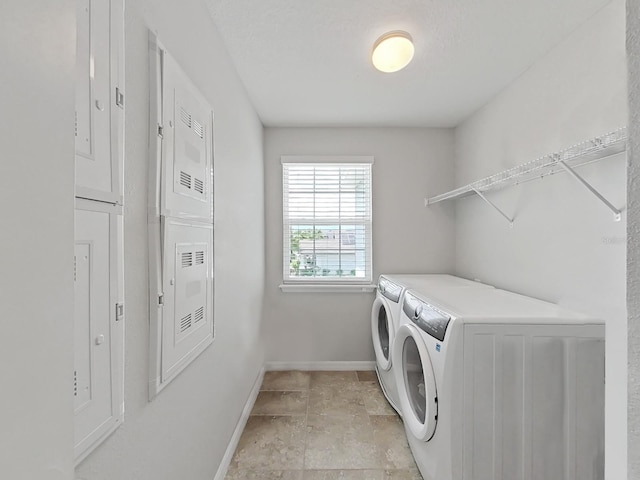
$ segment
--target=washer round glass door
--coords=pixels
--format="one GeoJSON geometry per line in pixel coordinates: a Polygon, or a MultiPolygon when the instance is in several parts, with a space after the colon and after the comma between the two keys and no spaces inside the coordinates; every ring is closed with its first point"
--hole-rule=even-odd
{"type": "Polygon", "coordinates": [[[408,324],[403,324],[396,335],[393,353],[393,362],[403,368],[396,368],[395,372],[403,419],[414,437],[422,441],[429,441],[434,435],[437,422],[437,393],[433,369],[430,357],[420,332],[416,327],[408,324]]]}
{"type": "Polygon", "coordinates": [[[374,349],[376,357],[376,361],[379,368],[385,371],[389,370],[392,364],[391,359],[391,346],[393,342],[394,336],[391,320],[391,316],[386,304],[385,300],[377,295],[372,308],[371,317],[372,337],[374,349]]]}

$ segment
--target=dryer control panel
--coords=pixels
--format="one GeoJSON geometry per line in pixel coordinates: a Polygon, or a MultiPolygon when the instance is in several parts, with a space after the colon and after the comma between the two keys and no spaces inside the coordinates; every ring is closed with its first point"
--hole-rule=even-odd
{"type": "Polygon", "coordinates": [[[402,292],[402,287],[382,276],[378,280],[378,291],[384,296],[395,303],[398,303],[402,292]]]}
{"type": "Polygon", "coordinates": [[[420,300],[409,292],[405,294],[403,305],[403,311],[413,323],[426,333],[439,340],[444,341],[446,330],[450,320],[450,317],[436,309],[432,306],[420,300]]]}

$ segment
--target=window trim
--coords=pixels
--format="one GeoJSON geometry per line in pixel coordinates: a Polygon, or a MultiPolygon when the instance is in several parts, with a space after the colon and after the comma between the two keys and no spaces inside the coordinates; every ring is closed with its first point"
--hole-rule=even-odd
{"type": "Polygon", "coordinates": [[[372,210],[373,202],[372,194],[373,186],[372,178],[374,157],[361,155],[342,155],[338,156],[328,155],[281,155],[281,162],[283,166],[282,175],[282,237],[282,284],[279,288],[284,292],[343,292],[347,291],[360,292],[369,292],[374,290],[373,279],[373,214],[372,210]],[[348,166],[349,165],[369,165],[371,169],[369,179],[369,205],[370,217],[368,221],[357,220],[356,223],[362,224],[368,232],[369,251],[367,252],[367,261],[369,268],[367,277],[354,279],[333,277],[310,277],[292,278],[288,276],[289,266],[289,256],[284,253],[290,250],[288,236],[284,233],[285,223],[285,213],[284,209],[285,201],[284,168],[285,164],[331,164],[348,166]]]}

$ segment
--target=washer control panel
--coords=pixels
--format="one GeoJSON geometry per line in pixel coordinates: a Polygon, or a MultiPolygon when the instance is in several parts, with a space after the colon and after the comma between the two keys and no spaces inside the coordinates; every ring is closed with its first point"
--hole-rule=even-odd
{"type": "Polygon", "coordinates": [[[450,320],[450,317],[436,309],[432,306],[420,300],[409,292],[405,294],[403,305],[403,311],[414,324],[426,333],[439,340],[444,341],[446,330],[450,320]]]}
{"type": "Polygon", "coordinates": [[[381,276],[378,282],[378,291],[384,296],[395,303],[398,303],[402,292],[402,287],[392,282],[385,277],[381,276]]]}

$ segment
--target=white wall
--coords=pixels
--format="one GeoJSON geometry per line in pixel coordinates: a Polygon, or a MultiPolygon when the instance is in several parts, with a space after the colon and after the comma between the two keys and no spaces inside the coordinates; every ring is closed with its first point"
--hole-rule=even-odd
{"type": "MultiPolygon", "coordinates": [[[[567,174],[560,174],[487,195],[516,220],[512,230],[501,216],[476,197],[457,202],[456,271],[498,286],[554,302],[605,319],[607,323],[606,478],[612,480],[626,478],[626,311],[625,307],[626,235],[626,213],[621,222],[614,222],[610,211],[567,174]]],[[[614,0],[523,74],[519,79],[456,129],[456,183],[460,185],[616,129],[627,124],[626,63],[624,45],[625,4],[623,0],[614,0]]],[[[626,205],[626,164],[624,154],[580,168],[579,172],[618,207],[626,205]]]]}
{"type": "Polygon", "coordinates": [[[282,172],[280,157],[287,154],[318,155],[371,155],[375,157],[373,168],[373,257],[375,281],[380,273],[452,272],[453,264],[453,206],[440,205],[426,209],[423,200],[427,192],[442,192],[453,185],[453,131],[444,129],[396,128],[267,128],[265,132],[266,236],[266,254],[267,258],[264,333],[268,362],[369,361],[374,359],[371,343],[370,310],[375,294],[351,293],[331,294],[309,293],[282,293],[278,287],[282,282],[282,172]]]}
{"type": "Polygon", "coordinates": [[[628,335],[629,356],[628,361],[628,413],[629,417],[628,432],[628,479],[640,479],[640,3],[636,0],[627,0],[627,41],[629,92],[629,123],[630,127],[628,189],[629,217],[628,226],[628,252],[627,293],[629,318],[628,335]]]}
{"type": "Polygon", "coordinates": [[[53,2],[45,0],[4,0],[0,6],[0,84],[2,88],[0,95],[0,199],[3,209],[0,231],[0,296],[2,332],[0,336],[0,476],[7,479],[24,480],[65,480],[71,478],[73,457],[72,336],[73,293],[74,151],[73,124],[74,120],[75,2],[68,0],[53,2]]]}
{"type": "Polygon", "coordinates": [[[126,311],[125,424],[77,468],[77,478],[96,480],[155,480],[168,479],[209,480],[213,479],[252,386],[263,364],[262,342],[259,336],[264,279],[264,237],[262,127],[237,76],[204,4],[199,0],[170,1],[146,0],[128,0],[126,4],[126,32],[125,253],[126,311]],[[215,342],[153,400],[148,404],[148,300],[146,203],[148,171],[148,60],[147,27],[157,31],[160,40],[208,99],[214,108],[215,202],[215,342]]]}

